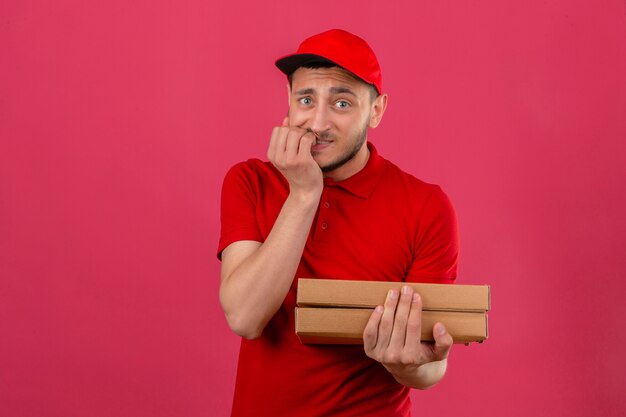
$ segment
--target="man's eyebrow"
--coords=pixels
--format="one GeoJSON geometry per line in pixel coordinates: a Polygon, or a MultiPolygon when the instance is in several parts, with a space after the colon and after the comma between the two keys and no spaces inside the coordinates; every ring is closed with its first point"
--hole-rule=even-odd
{"type": "Polygon", "coordinates": [[[356,97],[356,93],[348,87],[343,87],[339,86],[341,87],[331,87],[330,91],[331,91],[332,94],[339,94],[346,93],[352,95],[356,97]]]}
{"type": "MultiPolygon", "coordinates": [[[[349,88],[340,86],[341,87],[331,87],[330,90],[331,94],[335,95],[344,93],[352,95],[356,97],[357,96],[355,92],[349,88]]],[[[315,89],[311,88],[306,88],[298,90],[294,93],[297,95],[312,95],[316,93],[315,89]]]]}
{"type": "Polygon", "coordinates": [[[312,88],[305,88],[295,92],[296,95],[310,95],[315,93],[315,90],[312,88]]]}

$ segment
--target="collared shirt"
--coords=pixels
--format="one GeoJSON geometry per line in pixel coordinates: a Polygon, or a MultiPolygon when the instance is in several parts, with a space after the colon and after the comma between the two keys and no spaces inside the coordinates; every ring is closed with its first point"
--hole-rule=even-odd
{"type": "MultiPolygon", "coordinates": [[[[440,187],[416,179],[379,155],[375,147],[369,142],[370,156],[364,168],[350,178],[337,182],[325,177],[322,195],[295,278],[300,277],[338,279],[451,283],[456,277],[458,253],[458,230],[454,209],[440,187]]],[[[398,384],[382,366],[365,355],[361,346],[301,345],[295,334],[294,313],[297,279],[293,284],[282,306],[265,328],[262,336],[255,340],[242,340],[232,416],[320,416],[324,415],[405,416],[411,412],[407,388],[398,384]]],[[[217,257],[228,245],[241,240],[265,241],[290,191],[287,181],[271,163],[253,159],[233,167],[226,176],[222,192],[222,228],[217,257]]]]}

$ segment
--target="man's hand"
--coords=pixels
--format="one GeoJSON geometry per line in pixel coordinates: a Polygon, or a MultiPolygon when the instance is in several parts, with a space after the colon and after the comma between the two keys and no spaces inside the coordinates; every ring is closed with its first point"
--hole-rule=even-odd
{"type": "Polygon", "coordinates": [[[436,323],[433,329],[434,343],[421,342],[421,317],[422,305],[421,298],[408,286],[404,286],[400,295],[396,289],[389,292],[384,306],[378,306],[372,314],[364,331],[364,350],[369,357],[381,363],[394,377],[401,384],[421,389],[425,389],[437,383],[445,373],[448,354],[453,342],[452,337],[441,323],[436,323]]]}
{"type": "Polygon", "coordinates": [[[320,197],[323,187],[323,176],[320,168],[312,156],[311,147],[315,144],[316,138],[314,133],[303,128],[288,125],[288,118],[284,118],[282,125],[273,129],[267,156],[268,158],[287,180],[290,187],[290,193],[296,195],[304,197],[320,197]]]}

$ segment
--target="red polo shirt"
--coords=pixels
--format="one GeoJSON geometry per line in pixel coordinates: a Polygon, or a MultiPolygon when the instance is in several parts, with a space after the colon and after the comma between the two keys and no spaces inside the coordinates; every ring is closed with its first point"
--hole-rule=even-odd
{"type": "MultiPolygon", "coordinates": [[[[458,229],[454,209],[440,187],[422,182],[380,156],[372,144],[368,143],[371,154],[366,166],[354,176],[337,183],[326,177],[320,203],[295,277],[339,279],[452,283],[456,277],[458,253],[458,229]]],[[[296,284],[295,280],[282,306],[267,326],[259,340],[242,339],[232,416],[410,416],[410,401],[407,388],[397,383],[381,365],[365,356],[362,346],[302,345],[295,334],[294,315],[296,284]]],[[[234,166],[225,177],[222,193],[221,221],[222,227],[217,256],[231,243],[242,240],[265,241],[288,195],[289,189],[287,181],[271,163],[253,159],[234,166]]]]}

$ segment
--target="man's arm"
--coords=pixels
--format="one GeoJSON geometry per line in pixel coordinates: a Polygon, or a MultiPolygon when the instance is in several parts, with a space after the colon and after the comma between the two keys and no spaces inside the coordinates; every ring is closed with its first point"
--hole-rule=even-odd
{"type": "Polygon", "coordinates": [[[323,186],[321,170],[311,155],[311,147],[315,141],[315,136],[303,129],[289,126],[286,118],[281,126],[274,128],[268,152],[268,158],[285,177],[289,183],[290,192],[272,229],[265,242],[241,241],[229,245],[222,253],[220,301],[230,327],[238,334],[249,339],[259,337],[268,322],[278,310],[290,288],[302,254],[320,198],[323,186]]]}

